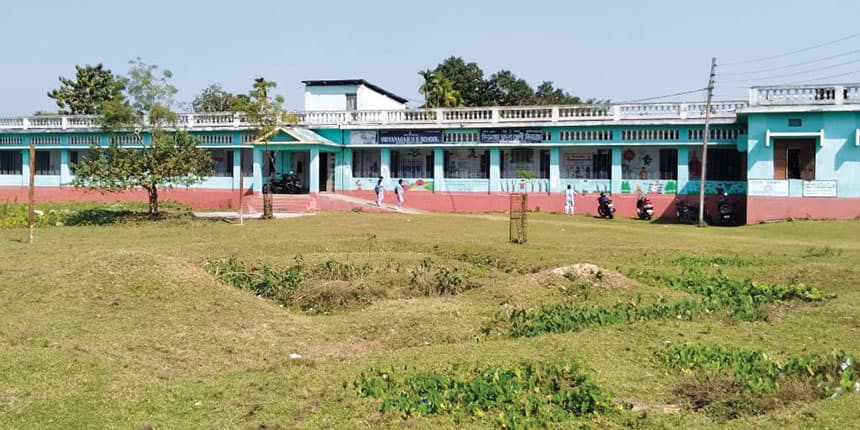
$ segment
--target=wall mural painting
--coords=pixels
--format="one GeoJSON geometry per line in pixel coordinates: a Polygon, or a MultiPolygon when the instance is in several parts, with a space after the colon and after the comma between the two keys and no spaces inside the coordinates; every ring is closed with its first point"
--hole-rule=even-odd
{"type": "MultiPolygon", "coordinates": [[[[705,195],[717,195],[724,192],[730,195],[747,195],[747,187],[746,182],[738,181],[705,181],[705,195]]],[[[681,194],[699,194],[700,181],[696,180],[690,180],[681,191],[681,194]]]]}
{"type": "Polygon", "coordinates": [[[653,148],[627,148],[622,153],[622,178],[627,179],[637,179],[641,180],[656,179],[660,178],[660,161],[659,163],[660,150],[653,148]]]}
{"type": "Polygon", "coordinates": [[[578,194],[588,193],[595,194],[602,192],[609,193],[611,189],[611,181],[607,179],[605,180],[597,179],[599,180],[579,179],[563,179],[560,180],[561,190],[566,190],[567,186],[570,185],[573,191],[578,194]]]}
{"type": "Polygon", "coordinates": [[[644,193],[665,194],[677,194],[677,180],[661,180],[657,179],[649,180],[630,180],[624,179],[621,184],[621,193],[630,194],[644,193]]]}
{"type": "Polygon", "coordinates": [[[512,192],[516,193],[529,192],[548,192],[549,188],[549,180],[537,178],[533,179],[517,178],[519,179],[509,178],[502,178],[500,181],[500,187],[502,192],[512,192]]]}
{"type": "Polygon", "coordinates": [[[434,191],[434,181],[431,179],[409,179],[403,178],[407,192],[408,191],[434,191]]]}

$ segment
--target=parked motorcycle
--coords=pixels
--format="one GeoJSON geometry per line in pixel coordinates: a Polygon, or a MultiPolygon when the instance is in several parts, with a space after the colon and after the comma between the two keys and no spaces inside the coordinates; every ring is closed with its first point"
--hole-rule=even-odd
{"type": "Polygon", "coordinates": [[[275,194],[298,194],[302,192],[301,182],[299,177],[292,172],[281,175],[280,179],[270,179],[268,183],[264,185],[264,192],[268,191],[275,194]]]}
{"type": "Polygon", "coordinates": [[[646,195],[642,194],[637,199],[637,215],[639,219],[646,220],[651,220],[653,216],[654,212],[654,208],[652,203],[646,195]]]}
{"type": "Polygon", "coordinates": [[[721,196],[718,202],[718,213],[719,211],[718,224],[721,225],[732,225],[734,222],[734,212],[728,198],[728,194],[724,192],[721,196]]]}
{"type": "Polygon", "coordinates": [[[614,217],[615,209],[612,200],[606,197],[605,193],[600,193],[600,197],[598,199],[598,213],[600,217],[605,218],[613,219],[614,217]]]}
{"type": "MultiPolygon", "coordinates": [[[[692,224],[698,224],[699,205],[695,203],[691,203],[686,201],[676,200],[676,212],[679,223],[692,224]]],[[[705,221],[710,224],[710,219],[706,210],[704,216],[705,221]]]]}

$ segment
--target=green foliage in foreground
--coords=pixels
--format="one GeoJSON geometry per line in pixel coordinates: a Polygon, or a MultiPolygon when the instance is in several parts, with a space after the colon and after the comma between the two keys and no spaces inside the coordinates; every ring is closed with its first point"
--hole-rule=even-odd
{"type": "Polygon", "coordinates": [[[656,353],[657,359],[666,369],[693,372],[710,372],[729,375],[739,381],[754,394],[773,393],[779,386],[779,382],[787,378],[801,378],[814,383],[820,390],[820,396],[830,395],[836,386],[846,391],[853,391],[857,383],[860,369],[856,359],[842,351],[827,355],[814,355],[792,356],[781,362],[771,357],[760,349],[729,348],[718,345],[700,345],[672,344],[664,347],[656,353]]]}
{"type": "Polygon", "coordinates": [[[781,285],[768,285],[749,280],[734,280],[721,273],[709,273],[688,269],[683,275],[675,277],[639,274],[641,278],[648,278],[650,283],[703,296],[700,300],[685,299],[672,303],[659,303],[644,305],[638,302],[618,304],[612,307],[600,306],[578,306],[567,303],[547,304],[532,310],[516,309],[511,312],[508,319],[510,326],[508,336],[513,337],[535,336],[544,333],[577,331],[582,329],[637,321],[672,318],[689,319],[694,315],[728,309],[732,317],[741,320],[756,320],[762,318],[761,306],[770,303],[793,300],[816,301],[824,298],[819,290],[801,283],[781,285]]]}
{"type": "Polygon", "coordinates": [[[404,418],[417,416],[442,414],[451,415],[459,422],[466,417],[480,418],[491,417],[500,428],[518,428],[543,427],[550,423],[567,421],[572,418],[600,414],[611,410],[612,397],[589,379],[576,363],[561,365],[525,362],[510,368],[487,367],[463,371],[455,367],[444,373],[418,373],[403,377],[391,371],[372,370],[369,375],[363,375],[351,384],[360,396],[382,399],[380,411],[384,413],[396,411],[404,418]]]}
{"type": "MultiPolygon", "coordinates": [[[[88,203],[59,203],[57,204],[38,204],[34,220],[37,227],[85,226],[94,225],[103,225],[151,220],[156,219],[149,215],[141,212],[145,207],[139,203],[116,203],[108,205],[103,205],[88,203]]],[[[28,208],[26,204],[10,203],[0,203],[0,229],[21,228],[26,228],[28,224],[28,208]]],[[[162,208],[174,212],[182,212],[187,214],[188,208],[181,204],[170,202],[162,203],[162,208]]]]}
{"type": "Polygon", "coordinates": [[[250,291],[257,295],[274,301],[284,306],[293,306],[296,292],[308,278],[308,273],[300,257],[296,257],[296,264],[286,269],[280,270],[266,264],[255,266],[247,266],[233,257],[225,260],[210,262],[203,266],[205,270],[220,280],[240,289],[250,291]]]}

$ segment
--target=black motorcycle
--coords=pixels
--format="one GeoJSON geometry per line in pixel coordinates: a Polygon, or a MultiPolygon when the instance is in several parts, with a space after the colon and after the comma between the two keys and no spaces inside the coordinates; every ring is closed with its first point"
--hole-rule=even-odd
{"type": "Polygon", "coordinates": [[[612,200],[603,195],[598,198],[599,207],[598,205],[598,213],[600,217],[605,218],[613,219],[615,211],[614,205],[612,200]]]}
{"type": "Polygon", "coordinates": [[[721,225],[732,225],[734,222],[734,212],[732,207],[729,201],[727,193],[723,193],[720,198],[718,202],[718,213],[719,211],[718,224],[721,225]]]}
{"type": "MultiPolygon", "coordinates": [[[[684,201],[676,200],[676,213],[679,223],[690,224],[698,224],[699,209],[699,205],[695,203],[691,203],[684,201]]],[[[704,218],[707,223],[710,223],[710,218],[705,210],[704,218]]]]}
{"type": "Polygon", "coordinates": [[[301,182],[298,176],[292,173],[281,174],[280,179],[270,179],[267,184],[264,185],[264,192],[270,192],[276,194],[298,194],[302,192],[301,182]]]}

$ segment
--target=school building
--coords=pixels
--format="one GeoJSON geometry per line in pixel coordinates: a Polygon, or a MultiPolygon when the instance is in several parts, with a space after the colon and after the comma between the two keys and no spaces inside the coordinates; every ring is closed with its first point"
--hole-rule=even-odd
{"type": "MultiPolygon", "coordinates": [[[[305,81],[304,111],[296,112],[297,124],[286,124],[263,142],[254,138],[252,127],[240,113],[192,113],[180,115],[180,124],[195,134],[214,159],[214,175],[196,186],[177,188],[161,193],[162,198],[188,203],[197,208],[237,208],[241,174],[246,188],[247,211],[260,211],[262,186],[270,177],[291,171],[299,176],[306,194],[276,196],[276,210],[347,209],[341,194],[373,200],[373,186],[380,175],[389,191],[400,177],[407,183],[406,206],[433,211],[476,212],[507,210],[509,193],[529,193],[529,206],[544,211],[562,211],[564,190],[570,185],[577,192],[576,213],[596,213],[598,192],[611,193],[619,215],[634,215],[636,191],[647,191],[659,216],[674,217],[676,202],[697,199],[702,171],[706,171],[705,186],[710,213],[716,213],[716,193],[725,191],[747,222],[791,218],[855,218],[860,216],[860,84],[750,87],[748,99],[713,102],[706,167],[701,164],[706,106],[704,102],[420,109],[407,108],[406,99],[362,79],[305,81]],[[267,145],[271,157],[263,156],[267,145]]],[[[29,172],[28,144],[36,145],[36,197],[40,200],[145,200],[142,190],[107,195],[70,187],[76,165],[91,145],[136,144],[132,136],[103,134],[93,116],[26,116],[0,118],[0,201],[26,201],[29,172]]]]}

